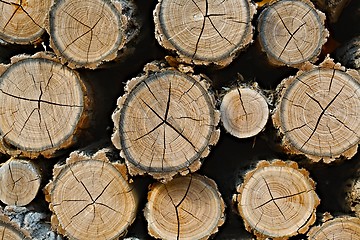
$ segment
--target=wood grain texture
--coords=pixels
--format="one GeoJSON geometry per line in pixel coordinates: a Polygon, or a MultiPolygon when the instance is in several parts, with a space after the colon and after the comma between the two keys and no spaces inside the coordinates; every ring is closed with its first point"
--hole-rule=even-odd
{"type": "Polygon", "coordinates": [[[260,161],[254,169],[245,174],[243,183],[237,186],[237,193],[233,199],[248,231],[252,232],[260,239],[264,239],[268,237],[275,239],[287,239],[291,236],[307,232],[309,226],[315,222],[315,211],[320,202],[319,198],[315,192],[315,182],[309,177],[309,173],[304,169],[299,169],[297,163],[289,161],[287,162],[275,160],[271,162],[265,161],[260,161]]]}
{"type": "Polygon", "coordinates": [[[341,156],[346,158],[350,158],[356,153],[358,144],[360,140],[360,124],[359,120],[360,108],[360,77],[357,71],[353,70],[347,70],[339,65],[334,63],[332,59],[328,58],[318,66],[309,65],[307,69],[303,71],[299,71],[295,76],[284,80],[278,87],[278,91],[280,95],[277,107],[273,116],[273,121],[276,128],[278,128],[283,141],[283,145],[290,153],[297,154],[303,154],[314,161],[322,160],[327,163],[332,161],[341,156]]]}
{"type": "Polygon", "coordinates": [[[200,159],[206,157],[209,153],[209,146],[216,144],[218,140],[220,132],[217,126],[221,115],[215,108],[214,96],[209,91],[208,81],[203,77],[190,74],[186,74],[174,69],[163,67],[159,68],[154,64],[149,64],[145,68],[152,68],[151,72],[146,73],[140,77],[132,79],[126,84],[126,94],[118,98],[118,106],[112,115],[115,127],[112,139],[114,145],[121,150],[121,155],[125,159],[131,175],[149,174],[155,178],[167,181],[173,176],[178,173],[186,174],[198,170],[201,164],[200,159]]]}
{"type": "Polygon", "coordinates": [[[224,223],[225,219],[225,205],[214,181],[204,176],[196,174],[191,174],[184,177],[178,177],[165,184],[161,183],[156,183],[151,186],[148,196],[148,201],[144,210],[144,214],[148,224],[148,231],[153,237],[163,239],[208,239],[218,231],[218,227],[224,223]]]}
{"type": "Polygon", "coordinates": [[[28,44],[35,43],[39,42],[42,36],[45,31],[45,26],[47,23],[50,8],[54,1],[52,0],[18,0],[12,1],[2,0],[0,3],[0,39],[8,43],[23,44],[28,44]]]}
{"type": "Polygon", "coordinates": [[[255,5],[247,0],[232,0],[224,1],[218,0],[214,1],[202,0],[179,0],[175,1],[169,0],[160,0],[154,11],[155,33],[157,39],[160,44],[167,49],[176,51],[184,62],[206,65],[213,63],[220,66],[225,66],[229,64],[239,51],[243,49],[252,42],[253,29],[251,21],[256,11],[255,5]]]}

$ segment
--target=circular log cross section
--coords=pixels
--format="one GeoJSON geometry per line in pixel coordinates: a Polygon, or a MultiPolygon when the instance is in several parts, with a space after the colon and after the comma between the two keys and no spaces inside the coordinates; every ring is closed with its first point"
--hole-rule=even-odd
{"type": "Polygon", "coordinates": [[[246,229],[258,236],[276,238],[285,238],[306,232],[311,224],[315,222],[315,210],[320,201],[314,190],[315,183],[310,179],[306,170],[299,170],[296,162],[289,162],[275,161],[271,163],[262,160],[257,166],[256,169],[249,172],[245,175],[243,184],[238,187],[236,199],[238,210],[244,221],[246,229]]]}
{"type": "Polygon", "coordinates": [[[307,234],[309,240],[328,240],[326,239],[339,240],[347,239],[360,240],[360,219],[355,217],[351,217],[345,216],[347,217],[340,217],[330,220],[326,222],[320,226],[312,227],[307,234]]]}
{"type": "Polygon", "coordinates": [[[2,0],[0,3],[0,39],[10,43],[23,44],[29,44],[38,41],[42,35],[45,31],[45,22],[48,16],[49,11],[52,4],[53,4],[53,0],[8,0],[2,0]]]}
{"type": "Polygon", "coordinates": [[[252,18],[256,10],[255,6],[247,0],[230,0],[226,1],[218,0],[213,1],[203,0],[199,1],[189,0],[182,0],[178,1],[168,0],[160,0],[154,12],[154,17],[156,29],[156,37],[161,45],[167,49],[174,50],[188,63],[202,64],[206,65],[212,63],[222,66],[228,65],[235,56],[238,51],[245,48],[252,41],[253,29],[251,22],[252,18]]]}
{"type": "Polygon", "coordinates": [[[150,75],[140,82],[126,95],[121,98],[118,104],[120,110],[114,113],[113,120],[118,131],[113,138],[114,145],[121,149],[121,154],[126,160],[131,175],[147,173],[158,179],[169,179],[178,172],[188,171],[195,172],[200,166],[200,158],[206,157],[209,152],[209,145],[214,145],[218,139],[220,131],[216,129],[219,119],[219,113],[215,110],[214,101],[203,81],[199,82],[192,77],[174,70],[167,70],[162,72],[150,75]]]}
{"type": "Polygon", "coordinates": [[[239,138],[246,138],[251,137],[256,135],[263,130],[267,122],[269,115],[269,111],[267,102],[265,98],[258,91],[247,88],[236,88],[227,93],[224,97],[222,101],[220,106],[221,118],[222,123],[227,132],[231,133],[230,134],[239,138]]]}
{"type": "Polygon", "coordinates": [[[71,239],[114,239],[123,235],[130,224],[134,221],[136,214],[136,202],[134,194],[131,187],[116,167],[109,162],[102,161],[102,160],[89,159],[68,163],[61,168],[61,170],[57,169],[53,182],[46,187],[50,195],[50,207],[55,215],[52,218],[53,225],[55,216],[61,230],[59,232],[67,236],[71,239]]]}
{"type": "Polygon", "coordinates": [[[49,158],[56,150],[67,147],[73,142],[73,135],[78,131],[78,127],[83,124],[84,120],[85,89],[77,74],[73,71],[57,62],[48,59],[38,58],[27,58],[10,65],[0,77],[0,110],[1,114],[0,131],[2,147],[5,152],[16,149],[20,150],[22,155],[31,157],[35,157],[41,154],[49,158]]]}
{"type": "Polygon", "coordinates": [[[145,208],[144,213],[148,223],[148,232],[154,237],[164,239],[207,239],[218,231],[218,227],[222,225],[225,221],[224,208],[224,203],[214,181],[202,176],[194,174],[183,177],[178,177],[165,184],[159,183],[153,185],[148,195],[148,202],[145,208]]]}
{"type": "Polygon", "coordinates": [[[325,15],[317,10],[310,1],[300,0],[284,0],[275,2],[266,8],[261,14],[258,21],[259,38],[262,48],[268,56],[271,63],[278,65],[285,65],[292,66],[299,65],[307,61],[314,61],[320,53],[322,46],[326,41],[328,33],[324,26],[325,15]]]}
{"type": "Polygon", "coordinates": [[[357,79],[353,76],[341,70],[325,68],[320,67],[302,73],[293,78],[287,79],[289,85],[284,92],[276,112],[274,123],[284,135],[285,145],[289,145],[290,153],[300,154],[304,154],[313,160],[318,161],[322,159],[326,162],[332,161],[336,157],[343,156],[350,157],[356,153],[357,146],[360,140],[360,123],[359,119],[360,115],[360,78],[357,79]],[[346,151],[352,152],[347,155],[346,151]]]}
{"type": "Polygon", "coordinates": [[[124,35],[122,27],[121,13],[114,5],[111,1],[103,0],[89,0],[85,1],[79,0],[59,0],[52,8],[50,12],[50,28],[51,44],[56,54],[65,58],[63,62],[69,62],[69,67],[83,67],[94,68],[104,60],[111,60],[115,58],[117,54],[117,50],[123,46],[124,42],[124,35]]]}
{"type": "Polygon", "coordinates": [[[3,164],[0,169],[0,200],[4,203],[8,205],[24,206],[30,203],[36,196],[40,187],[41,182],[41,178],[39,169],[33,163],[29,161],[18,159],[11,159],[3,164]]]}
{"type": "Polygon", "coordinates": [[[0,236],[5,240],[30,240],[29,234],[26,233],[26,234],[21,231],[17,226],[9,221],[6,217],[2,215],[0,221],[0,236]]]}

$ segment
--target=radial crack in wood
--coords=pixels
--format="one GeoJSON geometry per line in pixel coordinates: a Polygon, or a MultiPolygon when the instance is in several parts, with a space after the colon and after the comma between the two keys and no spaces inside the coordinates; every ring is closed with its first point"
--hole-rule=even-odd
{"type": "Polygon", "coordinates": [[[275,160],[271,162],[265,161],[260,161],[255,169],[245,174],[243,183],[237,186],[237,193],[233,199],[248,231],[252,232],[260,238],[270,237],[273,239],[285,239],[295,235],[305,233],[308,229],[315,221],[315,211],[320,201],[315,191],[315,182],[309,177],[309,173],[304,169],[299,169],[295,162],[275,160]]]}
{"type": "Polygon", "coordinates": [[[351,240],[360,239],[360,219],[355,217],[346,216],[343,216],[327,221],[320,226],[316,226],[311,228],[307,235],[309,240],[326,240],[330,239],[334,240],[353,239],[351,240]]]}
{"type": "Polygon", "coordinates": [[[213,63],[220,66],[225,66],[229,64],[239,51],[243,49],[252,42],[253,28],[251,24],[252,18],[256,10],[255,5],[247,0],[230,0],[226,1],[220,0],[213,1],[203,0],[199,1],[189,0],[171,1],[173,0],[160,0],[154,11],[155,32],[158,42],[167,49],[176,51],[185,62],[206,65],[213,63]]]}
{"type": "Polygon", "coordinates": [[[52,4],[53,4],[53,0],[0,0],[0,39],[1,39],[9,43],[22,44],[27,44],[34,43],[40,40],[41,37],[45,31],[45,25],[48,18],[49,11],[52,4]]]}
{"type": "Polygon", "coordinates": [[[111,163],[107,157],[105,152],[101,150],[90,157],[83,153],[73,152],[63,166],[55,165],[54,172],[53,180],[45,188],[46,198],[50,203],[50,209],[53,213],[51,220],[53,228],[71,239],[116,239],[125,234],[127,229],[135,219],[137,208],[137,198],[133,190],[133,186],[128,183],[126,173],[126,166],[117,162],[111,163]]]}
{"type": "Polygon", "coordinates": [[[359,119],[360,115],[360,77],[356,70],[347,70],[335,63],[329,57],[318,67],[310,65],[303,71],[299,71],[296,76],[285,79],[279,86],[277,90],[280,94],[279,100],[273,118],[274,124],[278,129],[283,140],[282,144],[291,154],[303,154],[315,161],[323,160],[325,162],[330,162],[341,156],[351,158],[356,152],[358,144],[360,140],[360,123],[359,119]]]}
{"type": "Polygon", "coordinates": [[[41,176],[39,168],[32,162],[27,160],[21,159],[12,158],[3,164],[0,169],[0,200],[4,203],[8,205],[24,206],[30,203],[34,199],[37,194],[40,187],[41,181],[41,176]]]}
{"type": "Polygon", "coordinates": [[[267,122],[269,116],[269,112],[268,105],[266,98],[262,95],[260,91],[246,87],[242,87],[238,86],[238,87],[227,92],[223,98],[220,106],[221,120],[224,127],[230,134],[239,138],[246,138],[251,137],[256,135],[263,130],[267,122]]]}
{"type": "MultiPolygon", "coordinates": [[[[76,68],[82,67],[91,68],[95,68],[104,61],[111,61],[117,57],[118,50],[123,49],[126,43],[137,34],[138,29],[129,29],[132,27],[138,28],[137,23],[123,12],[122,1],[96,0],[90,0],[86,1],[78,0],[60,0],[51,8],[50,15],[49,33],[51,38],[51,45],[57,55],[61,56],[63,63],[68,62],[69,67],[76,68]]],[[[125,1],[124,5],[129,5],[131,1],[125,1]]]]}
{"type": "Polygon", "coordinates": [[[285,65],[297,67],[308,61],[316,61],[323,45],[326,41],[329,34],[324,25],[325,18],[325,14],[317,10],[309,0],[284,0],[274,2],[265,9],[259,16],[258,23],[259,38],[262,49],[267,55],[271,63],[278,65],[285,65]]]}
{"type": "Polygon", "coordinates": [[[26,56],[19,56],[12,59],[12,64],[5,66],[0,66],[0,101],[0,135],[1,139],[0,150],[11,155],[22,155],[34,158],[41,154],[46,157],[50,157],[54,155],[57,150],[63,149],[73,144],[75,140],[74,137],[79,136],[81,129],[87,127],[88,123],[90,101],[87,95],[87,90],[76,72],[60,64],[56,59],[49,55],[42,53],[38,53],[32,57],[26,56]]]}
{"type": "Polygon", "coordinates": [[[130,80],[126,87],[127,93],[118,99],[118,107],[113,114],[113,119],[115,127],[115,132],[112,138],[113,143],[121,152],[121,156],[125,158],[130,174],[134,175],[147,173],[158,179],[167,180],[179,172],[185,174],[198,170],[201,164],[200,159],[206,157],[209,152],[209,146],[217,143],[220,132],[217,126],[220,118],[219,113],[215,108],[214,97],[208,90],[209,86],[206,80],[199,76],[186,74],[170,68],[164,68],[155,72],[147,73],[141,77],[130,80]]]}
{"type": "Polygon", "coordinates": [[[148,202],[145,208],[144,213],[147,220],[149,233],[154,237],[164,239],[207,239],[218,231],[218,227],[224,223],[225,219],[224,211],[225,205],[214,181],[204,176],[196,174],[191,174],[185,177],[178,177],[165,184],[160,183],[156,183],[151,186],[148,196],[148,202]]]}

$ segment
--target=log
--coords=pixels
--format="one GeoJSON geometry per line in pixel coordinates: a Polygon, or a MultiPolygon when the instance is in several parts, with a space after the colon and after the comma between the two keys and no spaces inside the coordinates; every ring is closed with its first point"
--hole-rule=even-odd
{"type": "Polygon", "coordinates": [[[237,54],[252,42],[253,30],[251,23],[253,16],[256,11],[256,6],[248,0],[209,1],[207,0],[201,1],[179,0],[181,1],[164,0],[160,0],[154,11],[155,32],[155,36],[161,46],[169,50],[175,51],[180,56],[181,60],[187,63],[192,63],[202,65],[214,64],[223,67],[229,64],[237,54]]]}
{"type": "Polygon", "coordinates": [[[127,229],[135,219],[138,202],[136,194],[132,185],[128,182],[127,173],[125,165],[118,162],[110,162],[111,155],[108,149],[103,149],[91,155],[87,155],[86,152],[73,152],[63,165],[56,164],[53,170],[53,180],[46,185],[45,190],[46,199],[49,203],[49,207],[53,214],[51,218],[52,227],[59,233],[71,239],[116,239],[125,234],[127,229]]]}
{"type": "Polygon", "coordinates": [[[35,44],[40,42],[42,36],[45,32],[45,25],[48,18],[49,11],[52,4],[53,4],[53,0],[36,0],[28,1],[22,0],[18,1],[2,0],[0,3],[0,43],[2,39],[5,43],[20,44],[35,44]]]}
{"type": "Polygon", "coordinates": [[[159,182],[151,185],[148,197],[148,201],[144,210],[144,214],[148,224],[148,231],[151,236],[162,239],[208,239],[216,233],[225,220],[224,210],[225,206],[221,196],[214,181],[204,176],[196,174],[190,174],[184,177],[178,177],[165,184],[159,182]]]}
{"type": "Polygon", "coordinates": [[[0,110],[1,114],[0,131],[0,151],[7,154],[15,156],[24,156],[32,158],[42,155],[47,158],[54,156],[73,144],[80,135],[81,131],[88,126],[90,113],[90,101],[87,94],[88,89],[82,81],[77,73],[70,69],[60,64],[56,58],[48,53],[39,52],[33,56],[22,55],[12,58],[12,63],[9,65],[0,65],[0,110]]]}
{"type": "Polygon", "coordinates": [[[284,1],[275,1],[261,12],[258,21],[259,41],[262,49],[267,55],[270,62],[275,65],[285,65],[295,67],[301,66],[304,62],[308,61],[312,62],[316,61],[322,47],[326,41],[329,34],[324,25],[325,18],[325,14],[315,9],[314,5],[308,0],[286,0],[284,1]]]}
{"type": "Polygon", "coordinates": [[[347,70],[339,64],[335,64],[328,56],[319,66],[308,65],[303,71],[299,71],[296,75],[283,80],[277,89],[279,96],[273,119],[274,124],[277,129],[282,140],[282,145],[287,152],[291,154],[302,154],[316,162],[323,160],[326,164],[340,157],[349,158],[355,155],[360,138],[360,124],[359,120],[360,104],[360,76],[357,71],[349,69],[347,70]]]}
{"type": "Polygon", "coordinates": [[[309,177],[309,173],[304,169],[299,169],[297,163],[289,161],[285,162],[279,160],[275,160],[271,162],[265,161],[260,161],[255,168],[245,174],[243,183],[237,186],[237,194],[234,195],[233,199],[238,211],[243,219],[245,227],[249,232],[253,232],[259,239],[269,237],[273,239],[283,239],[307,232],[308,228],[315,222],[315,217],[316,207],[319,205],[320,201],[315,191],[315,182],[309,177]]]}
{"type": "Polygon", "coordinates": [[[256,135],[260,132],[264,130],[266,124],[269,116],[269,110],[267,100],[258,87],[242,87],[238,86],[234,89],[232,89],[226,93],[222,99],[220,107],[221,119],[222,124],[228,133],[236,137],[241,138],[247,138],[252,137],[256,135]]]}
{"type": "Polygon", "coordinates": [[[344,192],[345,192],[344,205],[345,209],[352,211],[356,216],[360,218],[360,169],[358,166],[357,170],[358,169],[354,177],[348,180],[345,185],[344,192]]]}
{"type": "Polygon", "coordinates": [[[190,73],[186,74],[172,68],[166,67],[160,63],[154,62],[145,66],[143,75],[132,79],[127,82],[125,89],[126,93],[118,99],[117,108],[114,112],[112,118],[115,126],[112,141],[115,147],[119,149],[122,157],[123,157],[131,175],[142,175],[146,173],[157,179],[168,181],[177,173],[185,175],[190,172],[194,172],[200,168],[202,158],[206,157],[209,153],[209,146],[216,144],[219,138],[220,130],[216,128],[220,118],[219,113],[215,108],[215,102],[213,94],[209,92],[209,82],[204,76],[196,75],[190,73]]]}
{"type": "Polygon", "coordinates": [[[56,2],[51,9],[48,29],[50,37],[50,45],[56,54],[61,57],[62,63],[67,63],[70,68],[87,68],[94,69],[103,62],[114,60],[118,55],[119,50],[124,50],[127,43],[137,35],[139,30],[139,25],[136,21],[134,14],[135,10],[135,6],[131,0],[116,0],[112,1],[106,0],[90,0],[86,1],[78,0],[62,0],[56,2]]]}
{"type": "Polygon", "coordinates": [[[347,42],[339,48],[337,49],[336,53],[336,57],[339,62],[345,66],[349,68],[358,69],[356,70],[360,71],[360,36],[354,38],[347,42]]]}
{"type": "Polygon", "coordinates": [[[33,162],[28,160],[15,158],[11,158],[1,166],[0,171],[0,201],[8,205],[24,206],[30,203],[36,196],[40,187],[41,181],[41,175],[40,170],[33,162]]]}
{"type": "Polygon", "coordinates": [[[349,3],[352,0],[312,0],[319,8],[327,14],[330,23],[336,23],[341,15],[344,9],[349,3]]]}
{"type": "Polygon", "coordinates": [[[1,235],[2,239],[17,240],[29,240],[31,239],[29,234],[28,232],[21,229],[15,224],[10,221],[8,217],[3,214],[1,210],[0,217],[0,237],[1,235]]]}
{"type": "Polygon", "coordinates": [[[332,239],[336,240],[345,239],[360,239],[360,219],[355,217],[345,216],[341,216],[328,221],[327,221],[320,226],[316,226],[311,228],[307,235],[309,240],[323,240],[332,239]]]}

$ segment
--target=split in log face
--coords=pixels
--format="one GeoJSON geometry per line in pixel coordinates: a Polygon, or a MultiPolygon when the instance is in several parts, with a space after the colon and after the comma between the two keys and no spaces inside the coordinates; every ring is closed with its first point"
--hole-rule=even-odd
{"type": "Polygon", "coordinates": [[[27,44],[35,42],[40,39],[40,38],[45,31],[45,22],[47,19],[50,8],[53,3],[53,0],[0,0],[0,38],[10,43],[23,44],[27,44]]]}
{"type": "Polygon", "coordinates": [[[57,55],[65,57],[64,61],[69,62],[69,66],[95,68],[102,60],[113,60],[116,56],[117,50],[123,46],[124,42],[124,33],[122,27],[122,23],[121,14],[111,1],[105,0],[89,0],[85,1],[79,0],[59,0],[52,8],[50,14],[50,29],[51,43],[57,55]]]}
{"type": "Polygon", "coordinates": [[[119,118],[115,117],[118,113],[113,114],[115,128],[119,126],[118,136],[113,135],[113,144],[122,150],[122,156],[126,158],[130,174],[139,174],[148,173],[156,178],[162,179],[173,176],[178,172],[189,170],[194,171],[200,168],[192,169],[191,165],[201,158],[205,157],[209,152],[209,145],[216,144],[220,132],[216,129],[219,119],[219,114],[215,109],[212,97],[202,83],[183,73],[173,70],[167,70],[162,72],[153,74],[141,81],[125,96],[121,98],[119,118]]]}
{"type": "Polygon", "coordinates": [[[360,240],[360,219],[354,217],[344,216],[342,217],[338,217],[334,219],[327,221],[322,225],[311,228],[307,235],[309,238],[309,240],[326,240],[330,239],[335,240],[341,240],[345,239],[360,240]]]}
{"type": "Polygon", "coordinates": [[[319,199],[314,190],[315,183],[309,178],[306,170],[301,169],[299,170],[295,162],[283,162],[278,160],[271,163],[264,161],[259,162],[256,169],[246,174],[244,178],[244,183],[238,187],[238,195],[235,195],[235,199],[239,212],[243,219],[247,230],[252,231],[258,236],[276,238],[290,237],[299,233],[305,233],[310,225],[314,223],[315,219],[315,210],[319,203],[319,199]]]}
{"type": "Polygon", "coordinates": [[[283,96],[274,119],[275,125],[279,126],[284,134],[285,140],[289,142],[291,152],[294,148],[294,153],[305,154],[310,158],[317,161],[322,158],[327,162],[338,156],[342,155],[346,156],[346,151],[353,148],[356,149],[360,139],[360,123],[359,119],[360,115],[360,87],[359,76],[351,75],[339,69],[332,69],[319,67],[302,73],[293,78],[289,79],[290,83],[284,92],[283,96]]]}
{"type": "Polygon", "coordinates": [[[215,182],[203,176],[194,174],[183,177],[178,177],[165,184],[157,183],[152,186],[148,196],[148,202],[145,208],[144,213],[148,223],[149,233],[156,238],[167,239],[207,239],[218,230],[218,227],[222,225],[225,219],[224,212],[224,203],[217,189],[215,182]]]}
{"type": "Polygon", "coordinates": [[[308,61],[314,61],[319,54],[323,45],[326,41],[328,33],[324,26],[325,15],[315,9],[313,5],[310,1],[298,0],[285,0],[281,1],[277,1],[266,8],[261,14],[258,21],[259,37],[262,48],[267,54],[271,62],[278,65],[284,65],[295,66],[308,61]]]}
{"type": "Polygon", "coordinates": [[[226,1],[218,0],[213,1],[203,0],[160,0],[154,12],[154,16],[158,40],[165,48],[177,51],[186,62],[193,62],[197,64],[205,64],[214,63],[218,65],[225,66],[231,62],[237,52],[249,44],[252,40],[252,30],[251,21],[256,7],[247,0],[230,0],[226,1]]]}
{"type": "Polygon", "coordinates": [[[41,179],[39,170],[32,162],[24,160],[18,159],[11,159],[3,164],[0,169],[0,200],[6,204],[9,205],[23,206],[28,204],[34,199],[37,194],[40,187],[41,179]]]}
{"type": "Polygon", "coordinates": [[[49,184],[46,189],[50,195],[50,199],[51,203],[50,208],[54,213],[52,220],[53,227],[59,222],[58,231],[73,239],[114,239],[124,234],[129,225],[134,221],[136,213],[136,202],[132,187],[129,184],[119,171],[117,167],[109,162],[93,159],[87,159],[68,163],[55,171],[54,181],[49,184]]]}
{"type": "Polygon", "coordinates": [[[256,135],[263,130],[267,122],[269,116],[269,112],[268,105],[266,100],[262,94],[255,90],[248,88],[236,88],[225,94],[220,107],[221,117],[222,122],[225,129],[231,134],[239,138],[244,138],[251,137],[256,135]]]}
{"type": "Polygon", "coordinates": [[[21,60],[11,65],[0,77],[0,108],[1,116],[0,132],[4,151],[19,149],[22,155],[33,157],[41,154],[48,158],[55,150],[68,146],[72,141],[73,135],[78,131],[78,124],[83,125],[85,116],[84,112],[88,104],[85,98],[85,89],[77,74],[70,69],[61,65],[60,63],[44,58],[30,58],[21,60]]]}

